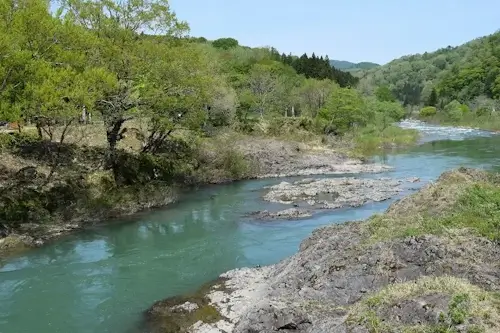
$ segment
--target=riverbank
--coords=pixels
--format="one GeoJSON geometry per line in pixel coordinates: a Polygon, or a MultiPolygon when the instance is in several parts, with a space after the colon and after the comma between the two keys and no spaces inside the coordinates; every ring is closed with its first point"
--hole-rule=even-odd
{"type": "Polygon", "coordinates": [[[183,157],[176,157],[184,165],[182,171],[171,171],[165,176],[175,180],[171,182],[152,180],[159,171],[164,172],[156,161],[146,160],[128,152],[123,158],[123,166],[119,169],[127,179],[132,178],[134,183],[119,186],[114,182],[112,173],[105,170],[103,164],[105,149],[98,146],[82,146],[72,143],[64,145],[39,141],[32,137],[15,137],[15,142],[4,145],[2,155],[2,220],[9,222],[1,224],[0,257],[29,248],[38,246],[69,233],[103,221],[131,215],[144,210],[165,206],[177,200],[179,194],[184,191],[208,184],[219,184],[244,179],[347,173],[381,172],[391,169],[384,165],[368,163],[364,160],[353,158],[317,141],[311,142],[295,142],[272,138],[227,134],[203,142],[194,148],[186,147],[175,150],[183,157]],[[60,159],[56,172],[52,172],[53,160],[60,159]]]}
{"type": "Polygon", "coordinates": [[[500,116],[497,115],[497,113],[492,113],[479,116],[475,114],[464,114],[461,118],[457,120],[453,120],[443,114],[439,114],[434,116],[422,118],[422,120],[430,124],[440,125],[447,126],[451,126],[459,128],[481,130],[488,131],[496,133],[500,132],[500,116]]]}
{"type": "Polygon", "coordinates": [[[498,175],[464,168],[444,173],[435,183],[428,184],[418,192],[395,203],[383,214],[375,216],[363,222],[354,222],[317,229],[308,239],[303,241],[297,254],[274,265],[266,267],[239,269],[227,272],[211,286],[192,296],[170,299],[156,303],[146,313],[153,332],[269,332],[277,330],[304,332],[440,332],[497,332],[500,328],[500,304],[495,293],[500,290],[498,209],[500,181],[498,175]]]}

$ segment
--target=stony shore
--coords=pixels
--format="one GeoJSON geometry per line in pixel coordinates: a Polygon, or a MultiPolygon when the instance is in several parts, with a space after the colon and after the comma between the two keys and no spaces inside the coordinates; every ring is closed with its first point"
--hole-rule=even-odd
{"type": "Polygon", "coordinates": [[[497,294],[500,289],[500,246],[465,229],[448,230],[445,234],[422,234],[414,236],[392,237],[379,229],[388,223],[396,224],[399,229],[427,216],[439,217],[452,207],[465,188],[486,179],[483,172],[464,169],[443,174],[436,183],[427,185],[418,192],[395,203],[381,216],[364,221],[329,226],[315,230],[311,236],[301,243],[299,253],[272,266],[232,270],[222,275],[220,279],[194,296],[178,299],[184,306],[180,309],[174,298],[156,303],[148,312],[149,332],[238,333],[302,332],[306,333],[432,332],[500,332],[500,303],[497,294]],[[212,315],[206,318],[200,308],[200,299],[205,307],[210,307],[212,315]]]}

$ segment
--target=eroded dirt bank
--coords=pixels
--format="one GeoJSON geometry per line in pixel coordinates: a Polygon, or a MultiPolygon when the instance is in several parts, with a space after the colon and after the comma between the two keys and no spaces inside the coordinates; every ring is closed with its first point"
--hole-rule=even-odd
{"type": "MultiPolygon", "coordinates": [[[[500,301],[497,293],[500,289],[500,246],[489,237],[491,230],[479,224],[492,222],[488,216],[474,224],[468,224],[468,218],[462,219],[469,211],[463,209],[471,203],[463,201],[466,195],[485,188],[494,191],[500,183],[484,172],[467,169],[459,169],[442,175],[435,183],[427,185],[418,192],[395,203],[383,214],[362,222],[353,222],[316,229],[310,237],[303,241],[297,254],[273,266],[232,270],[222,275],[220,280],[196,295],[180,299],[180,305],[173,299],[156,303],[148,310],[149,332],[305,332],[309,333],[332,332],[366,333],[371,332],[500,332],[500,301]]],[[[483,202],[474,202],[486,215],[491,204],[485,197],[483,202]]]]}

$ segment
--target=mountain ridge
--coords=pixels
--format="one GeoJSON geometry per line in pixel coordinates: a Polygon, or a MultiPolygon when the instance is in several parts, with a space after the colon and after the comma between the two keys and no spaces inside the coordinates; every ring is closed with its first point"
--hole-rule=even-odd
{"type": "Polygon", "coordinates": [[[330,60],[330,65],[336,68],[337,69],[344,71],[351,71],[366,70],[374,68],[381,66],[380,64],[365,61],[363,62],[356,63],[344,60],[330,60]]]}

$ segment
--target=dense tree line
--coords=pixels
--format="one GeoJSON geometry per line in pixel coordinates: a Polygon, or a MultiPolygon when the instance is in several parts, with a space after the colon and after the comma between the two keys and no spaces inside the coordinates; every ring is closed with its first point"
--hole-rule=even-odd
{"type": "Polygon", "coordinates": [[[366,94],[372,93],[377,86],[383,85],[388,86],[397,98],[402,102],[408,105],[420,105],[437,106],[441,108],[455,100],[461,103],[475,106],[486,103],[492,103],[500,97],[500,31],[491,35],[477,39],[460,46],[443,48],[435,52],[406,56],[395,60],[383,66],[364,72],[359,87],[366,94]]]}
{"type": "Polygon", "coordinates": [[[329,135],[353,137],[355,132],[363,134],[365,142],[376,142],[375,150],[384,139],[393,144],[395,132],[389,125],[405,115],[402,106],[382,91],[378,98],[365,98],[355,89],[347,88],[355,83],[348,75],[332,69],[324,57],[284,57],[272,48],[252,48],[241,46],[235,39],[223,38],[215,41],[189,36],[189,26],[174,15],[167,0],[128,0],[117,2],[110,0],[61,0],[54,9],[44,0],[0,0],[0,120],[17,123],[19,133],[0,133],[0,151],[22,166],[29,160],[33,165],[21,170],[0,164],[2,175],[0,198],[0,233],[8,233],[22,222],[39,223],[53,219],[92,218],[140,203],[164,202],[164,192],[173,184],[182,186],[226,179],[239,179],[249,176],[249,162],[227,142],[220,143],[217,134],[234,131],[245,134],[280,136],[284,133],[325,139],[329,135]],[[87,123],[91,113],[92,123],[87,123]]]}
{"type": "Polygon", "coordinates": [[[278,51],[272,48],[271,52],[274,59],[282,62],[294,68],[298,74],[303,74],[306,78],[323,79],[329,79],[334,81],[342,87],[353,87],[358,83],[359,79],[347,72],[337,69],[332,66],[328,56],[324,57],[323,56],[317,57],[313,52],[310,58],[306,53],[299,57],[293,56],[291,54],[287,55],[283,53],[280,55],[278,51]]]}
{"type": "MultiPolygon", "coordinates": [[[[369,119],[356,114],[367,115],[366,104],[356,91],[344,90],[357,82],[350,74],[331,68],[328,57],[307,56],[295,57],[283,55],[273,48],[252,48],[240,46],[233,38],[223,38],[211,42],[203,38],[189,37],[187,23],[178,20],[166,0],[138,0],[117,3],[113,1],[63,0],[53,15],[47,2],[42,0],[3,0],[0,9],[0,56],[0,115],[3,120],[37,124],[39,137],[63,143],[68,132],[81,118],[82,110],[94,114],[93,119],[103,122],[107,145],[107,166],[114,171],[120,169],[119,150],[120,142],[128,135],[135,135],[141,142],[141,154],[158,154],[178,130],[200,132],[210,127],[229,126],[245,129],[254,117],[299,116],[317,119],[317,123],[335,133],[345,132],[348,128],[366,123],[369,119]],[[144,126],[131,128],[129,121],[139,118],[144,126]],[[335,118],[326,122],[325,114],[335,118]],[[350,120],[340,119],[344,112],[350,120]],[[339,107],[343,103],[348,103],[346,108],[339,107]],[[153,30],[155,35],[145,34],[153,30]],[[62,131],[53,130],[62,126],[62,131]],[[338,110],[327,110],[330,106],[338,110]]],[[[115,171],[115,180],[120,183],[125,181],[115,171]]]]}

